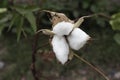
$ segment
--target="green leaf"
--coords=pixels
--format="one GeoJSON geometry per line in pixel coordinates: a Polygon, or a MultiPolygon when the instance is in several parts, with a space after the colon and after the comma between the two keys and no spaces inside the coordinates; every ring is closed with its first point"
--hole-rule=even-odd
{"type": "Polygon", "coordinates": [[[20,6],[16,6],[11,8],[15,9],[19,14],[23,15],[29,12],[22,7],[20,6]]]}
{"type": "Polygon", "coordinates": [[[9,26],[8,31],[10,30],[15,23],[19,17],[19,15],[18,14],[14,14],[9,26]]]}
{"type": "Polygon", "coordinates": [[[19,13],[23,15],[24,15],[30,12],[38,11],[40,8],[36,6],[16,6],[11,8],[15,9],[18,13],[19,13]]]}
{"type": "Polygon", "coordinates": [[[27,6],[25,9],[32,12],[40,10],[41,9],[37,6],[27,6]]]}
{"type": "Polygon", "coordinates": [[[21,17],[20,21],[17,28],[17,41],[19,41],[21,36],[23,23],[24,23],[24,17],[21,17]]]}
{"type": "Polygon", "coordinates": [[[11,19],[12,15],[10,14],[9,14],[5,16],[1,19],[0,20],[0,24],[2,24],[6,22],[11,19]]]}
{"type": "Polygon", "coordinates": [[[111,19],[112,18],[109,22],[111,25],[113,30],[120,30],[120,13],[119,13],[112,15],[111,19]]]}
{"type": "Polygon", "coordinates": [[[27,19],[31,26],[33,31],[36,32],[37,31],[36,20],[34,14],[32,12],[28,12],[30,13],[25,14],[26,19],[27,19]]]}
{"type": "Polygon", "coordinates": [[[115,19],[120,17],[120,12],[112,15],[112,19],[115,19]]]}
{"type": "Polygon", "coordinates": [[[25,38],[27,37],[27,35],[24,29],[22,27],[22,31],[25,38]]]}
{"type": "Polygon", "coordinates": [[[0,13],[3,13],[7,11],[7,8],[0,8],[0,13]]]}
{"type": "Polygon", "coordinates": [[[116,33],[118,34],[115,34],[114,38],[117,43],[120,44],[120,33],[116,33]]]}
{"type": "Polygon", "coordinates": [[[4,24],[0,24],[0,35],[2,35],[2,31],[4,30],[5,26],[4,24]]]}

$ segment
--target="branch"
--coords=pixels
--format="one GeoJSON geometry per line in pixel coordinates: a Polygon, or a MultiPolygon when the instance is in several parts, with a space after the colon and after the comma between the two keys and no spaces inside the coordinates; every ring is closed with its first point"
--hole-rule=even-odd
{"type": "Polygon", "coordinates": [[[96,14],[92,14],[87,16],[82,16],[83,18],[87,18],[96,16],[100,16],[105,18],[109,20],[111,19],[111,17],[103,13],[94,13],[96,14]]]}
{"type": "MultiPolygon", "coordinates": [[[[35,80],[39,80],[39,76],[38,76],[35,63],[36,63],[36,58],[37,48],[38,44],[39,34],[34,34],[33,40],[32,44],[33,42],[32,47],[32,58],[31,69],[34,79],[35,80]]],[[[37,17],[36,20],[37,28],[41,27],[40,26],[40,17],[37,17]]],[[[36,14],[39,15],[39,13],[36,14]]]]}
{"type": "Polygon", "coordinates": [[[39,37],[37,33],[34,37],[33,43],[32,46],[32,60],[31,69],[33,76],[35,80],[39,80],[39,78],[37,74],[36,65],[35,67],[36,57],[37,47],[38,37],[39,37]]]}

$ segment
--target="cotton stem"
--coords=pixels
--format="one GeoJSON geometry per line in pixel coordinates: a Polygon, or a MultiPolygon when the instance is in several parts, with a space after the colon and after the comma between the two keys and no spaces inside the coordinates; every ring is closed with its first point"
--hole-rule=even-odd
{"type": "Polygon", "coordinates": [[[31,69],[33,76],[35,80],[39,80],[39,77],[38,77],[35,63],[36,63],[36,58],[37,46],[38,42],[37,44],[38,40],[38,34],[34,36],[34,38],[32,48],[32,60],[31,69]]]}
{"type": "Polygon", "coordinates": [[[88,65],[92,68],[97,72],[103,76],[106,80],[110,80],[104,73],[97,68],[87,61],[81,57],[74,53],[73,53],[75,57],[76,57],[88,65]]]}

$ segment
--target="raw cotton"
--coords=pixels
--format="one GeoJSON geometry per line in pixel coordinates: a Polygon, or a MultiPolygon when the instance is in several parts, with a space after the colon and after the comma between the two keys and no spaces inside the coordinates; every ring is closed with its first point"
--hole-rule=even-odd
{"type": "Polygon", "coordinates": [[[90,38],[91,37],[84,32],[84,31],[79,28],[75,28],[69,36],[67,37],[70,47],[75,50],[78,50],[83,47],[90,38]]]}
{"type": "Polygon", "coordinates": [[[78,50],[83,47],[90,38],[91,37],[84,32],[84,31],[79,28],[74,28],[74,26],[73,28],[74,24],[67,22],[63,22],[65,21],[61,22],[57,24],[53,27],[53,31],[55,35],[53,37],[52,42],[53,50],[55,54],[57,59],[63,64],[65,64],[67,62],[69,53],[69,45],[72,49],[77,50],[78,50]],[[65,38],[64,36],[66,35],[67,37],[65,38]]]}
{"type": "Polygon", "coordinates": [[[64,37],[63,36],[59,36],[55,35],[54,36],[52,40],[53,51],[54,51],[57,59],[63,64],[66,64],[64,63],[68,60],[69,48],[69,47],[64,37]]]}
{"type": "Polygon", "coordinates": [[[54,26],[53,31],[55,34],[60,36],[67,35],[72,31],[74,23],[73,25],[72,23],[63,21],[64,22],[60,22],[54,26]]]}

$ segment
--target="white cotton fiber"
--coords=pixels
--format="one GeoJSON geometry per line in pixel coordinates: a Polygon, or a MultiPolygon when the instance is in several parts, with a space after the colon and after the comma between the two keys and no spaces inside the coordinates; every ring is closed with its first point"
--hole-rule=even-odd
{"type": "Polygon", "coordinates": [[[59,36],[55,35],[54,36],[52,40],[53,51],[54,51],[57,58],[62,64],[65,64],[66,61],[67,63],[69,51],[69,47],[64,37],[63,36],[59,36]]]}
{"type": "Polygon", "coordinates": [[[85,33],[85,32],[78,28],[75,28],[69,36],[67,37],[69,42],[70,47],[75,50],[78,50],[84,46],[89,39],[91,37],[85,33]]]}
{"type": "Polygon", "coordinates": [[[64,22],[60,22],[53,27],[53,31],[55,34],[60,36],[67,35],[72,31],[74,23],[73,25],[72,23],[63,21],[64,22]]]}

